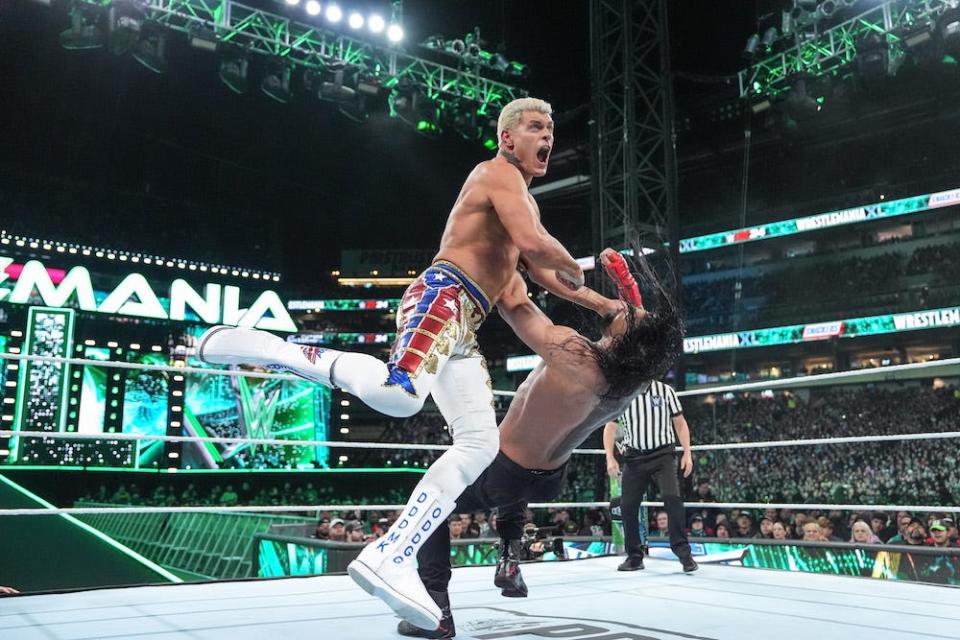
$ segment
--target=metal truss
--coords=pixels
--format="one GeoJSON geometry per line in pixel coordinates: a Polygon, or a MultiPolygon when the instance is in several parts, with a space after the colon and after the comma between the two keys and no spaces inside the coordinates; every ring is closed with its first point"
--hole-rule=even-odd
{"type": "MultiPolygon", "coordinates": [[[[129,0],[133,4],[143,8],[147,18],[169,29],[202,39],[207,38],[218,44],[231,44],[248,52],[287,60],[291,64],[305,68],[322,69],[334,63],[341,63],[354,68],[383,87],[392,88],[402,80],[423,90],[432,98],[440,100],[466,98],[480,102],[479,113],[486,113],[486,107],[497,108],[516,98],[526,96],[526,91],[482,76],[476,71],[457,69],[413,56],[394,47],[362,40],[228,0],[129,0]]],[[[109,6],[109,0],[78,0],[82,5],[109,6]]]]}
{"type": "Polygon", "coordinates": [[[800,73],[813,78],[833,73],[852,62],[857,55],[857,48],[866,35],[877,34],[885,38],[892,60],[904,55],[903,36],[917,29],[929,28],[944,11],[956,4],[954,0],[885,0],[870,9],[822,32],[808,32],[797,36],[797,43],[784,51],[760,61],[738,73],[740,98],[776,97],[789,90],[789,81],[800,73]]]}
{"type": "Polygon", "coordinates": [[[596,246],[632,247],[642,236],[654,236],[641,242],[648,245],[666,240],[669,192],[666,167],[670,113],[672,109],[669,87],[663,82],[662,67],[666,38],[663,28],[663,3],[659,0],[590,0],[593,129],[592,133],[594,208],[594,240],[596,246]]]}

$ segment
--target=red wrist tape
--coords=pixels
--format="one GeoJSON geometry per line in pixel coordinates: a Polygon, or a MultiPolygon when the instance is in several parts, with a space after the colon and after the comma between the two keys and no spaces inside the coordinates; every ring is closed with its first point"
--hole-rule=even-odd
{"type": "Polygon", "coordinates": [[[628,264],[620,253],[615,253],[609,257],[608,262],[604,267],[608,277],[615,283],[620,298],[629,304],[637,307],[642,306],[642,299],[636,281],[631,273],[628,264]]]}

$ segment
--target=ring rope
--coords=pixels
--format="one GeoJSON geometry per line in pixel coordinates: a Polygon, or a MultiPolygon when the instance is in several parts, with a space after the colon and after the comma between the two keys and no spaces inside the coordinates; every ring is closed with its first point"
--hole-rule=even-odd
{"type": "MultiPolygon", "coordinates": [[[[42,362],[82,366],[96,366],[112,368],[166,372],[181,374],[202,374],[286,380],[304,382],[313,382],[292,374],[287,374],[264,372],[257,372],[235,369],[227,369],[133,363],[109,360],[100,360],[29,354],[22,354],[6,352],[0,352],[0,360],[9,359],[9,360],[42,362]]],[[[512,397],[517,392],[511,391],[493,390],[494,395],[512,397]]]]}
{"type": "MultiPolygon", "coordinates": [[[[686,390],[677,392],[678,396],[685,397],[727,392],[776,389],[799,386],[806,387],[830,380],[855,378],[881,374],[885,376],[915,369],[931,370],[953,367],[960,367],[960,357],[920,363],[912,363],[876,368],[824,373],[810,376],[798,376],[790,378],[760,381],[686,390]]],[[[82,366],[99,366],[126,369],[137,369],[176,373],[191,373],[302,381],[306,379],[290,374],[256,372],[234,369],[223,369],[132,363],[109,360],[99,360],[0,352],[0,359],[68,364],[82,366]]],[[[516,391],[493,390],[494,395],[512,397],[516,395],[516,391]]]]}
{"type": "MultiPolygon", "coordinates": [[[[26,437],[79,440],[128,441],[140,440],[174,442],[190,442],[228,444],[239,443],[291,446],[312,446],[334,448],[380,449],[403,450],[429,450],[442,451],[450,449],[452,445],[444,445],[314,440],[294,440],[270,438],[178,436],[170,435],[150,435],[131,433],[95,433],[28,431],[0,431],[0,440],[5,438],[26,437]]],[[[691,451],[729,450],[878,442],[890,442],[960,438],[960,431],[913,434],[838,437],[692,445],[691,451]]],[[[605,455],[605,449],[573,449],[572,454],[605,455]]],[[[682,447],[677,447],[676,451],[682,451],[682,447]]]]}
{"type": "MultiPolygon", "coordinates": [[[[401,510],[407,505],[369,505],[346,505],[280,506],[276,505],[244,506],[151,507],[145,506],[111,507],[29,508],[0,509],[0,516],[51,515],[89,515],[105,513],[145,514],[152,513],[240,512],[259,513],[401,510]]],[[[920,505],[891,505],[772,503],[754,503],[684,502],[684,508],[761,509],[773,508],[796,510],[885,511],[904,511],[922,513],[936,513],[956,511],[959,507],[920,505]]],[[[610,506],[609,501],[601,502],[583,502],[529,503],[528,508],[606,508],[610,506]]],[[[664,507],[663,501],[642,501],[641,507],[664,507]]]]}
{"type": "MultiPolygon", "coordinates": [[[[822,381],[862,377],[881,374],[885,376],[915,369],[922,369],[926,370],[953,367],[960,367],[960,357],[919,363],[913,363],[847,371],[831,372],[807,376],[743,383],[678,391],[677,395],[682,397],[704,395],[718,393],[757,390],[764,390],[787,387],[808,387],[814,385],[819,385],[822,381]]],[[[884,382],[889,380],[877,380],[877,382],[884,382]]]]}

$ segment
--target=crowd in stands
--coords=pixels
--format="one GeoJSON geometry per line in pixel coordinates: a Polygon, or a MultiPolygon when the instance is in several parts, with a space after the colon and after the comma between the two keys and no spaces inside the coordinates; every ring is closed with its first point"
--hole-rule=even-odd
{"type": "MultiPolygon", "coordinates": [[[[949,439],[819,445],[810,447],[779,447],[703,452],[696,456],[698,474],[710,476],[717,492],[726,500],[750,501],[821,502],[869,504],[960,504],[960,473],[955,443],[949,439]]],[[[956,418],[960,413],[960,389],[949,387],[934,389],[917,386],[890,387],[816,388],[800,393],[750,394],[712,404],[685,403],[685,410],[696,442],[732,442],[947,432],[956,430],[956,418]]]]}
{"type": "MultiPolygon", "coordinates": [[[[740,280],[740,327],[779,320],[787,313],[845,312],[854,308],[880,305],[918,307],[939,303],[941,287],[955,285],[960,279],[960,242],[951,244],[919,247],[908,256],[893,251],[869,257],[854,256],[838,261],[823,260],[760,273],[749,269],[740,280]],[[914,289],[897,283],[898,277],[930,274],[930,281],[923,287],[914,289]],[[816,306],[806,307],[813,300],[816,306]]],[[[738,280],[734,275],[704,282],[684,284],[683,293],[689,327],[701,331],[720,329],[730,324],[735,311],[738,280]]]]}
{"type": "MultiPolygon", "coordinates": [[[[867,443],[795,446],[701,452],[695,454],[698,483],[687,501],[792,503],[960,505],[960,460],[951,438],[867,443]]],[[[696,443],[738,442],[900,434],[954,432],[960,411],[960,389],[950,386],[934,387],[911,384],[824,388],[719,397],[710,402],[685,401],[685,411],[696,443]]],[[[945,545],[957,537],[955,513],[895,513],[777,510],[758,512],[689,508],[686,526],[691,536],[741,537],[945,545]]],[[[201,491],[192,482],[180,491],[165,483],[143,493],[135,482],[109,488],[103,485],[84,496],[83,502],[167,506],[306,505],[402,504],[407,497],[402,490],[384,488],[375,495],[352,495],[315,482],[287,482],[266,488],[248,480],[236,485],[223,483],[201,491]]],[[[543,535],[610,535],[610,519],[606,509],[554,509],[527,512],[527,520],[543,535]]],[[[394,511],[366,512],[346,510],[323,513],[317,535],[332,540],[368,541],[380,535],[397,515],[394,511]]],[[[605,500],[607,480],[600,456],[576,455],[571,459],[567,487],[559,501],[605,500]]],[[[385,434],[384,441],[411,443],[449,443],[449,436],[438,414],[427,413],[394,424],[385,434]]],[[[458,513],[451,528],[453,538],[495,538],[496,512],[458,513]]],[[[651,535],[667,534],[667,513],[651,514],[651,535]]],[[[370,452],[400,465],[402,458],[419,452],[370,452]]],[[[423,451],[426,466],[438,453],[423,451]]]]}

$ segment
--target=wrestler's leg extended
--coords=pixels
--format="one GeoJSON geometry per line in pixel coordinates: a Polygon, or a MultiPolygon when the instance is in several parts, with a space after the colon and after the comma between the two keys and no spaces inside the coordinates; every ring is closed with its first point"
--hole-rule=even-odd
{"type": "Polygon", "coordinates": [[[369,355],[289,343],[265,331],[222,326],[214,327],[203,334],[198,344],[198,358],[212,364],[248,364],[288,371],[311,381],[342,389],[356,396],[376,410],[394,417],[408,417],[418,412],[451,355],[476,350],[474,333],[491,307],[484,294],[452,265],[442,264],[429,267],[406,291],[397,312],[398,335],[387,363],[369,355]]]}
{"type": "Polygon", "coordinates": [[[432,465],[414,490],[410,501],[401,516],[383,538],[365,548],[347,570],[359,584],[385,601],[402,617],[417,627],[435,629],[441,621],[442,613],[417,576],[413,563],[418,551],[424,543],[454,510],[457,497],[477,478],[496,456],[499,441],[489,377],[483,357],[477,354],[470,357],[453,356],[447,364],[443,374],[434,382],[433,397],[452,433],[453,445],[432,465]],[[378,582],[387,582],[391,589],[386,588],[378,582]]]}

